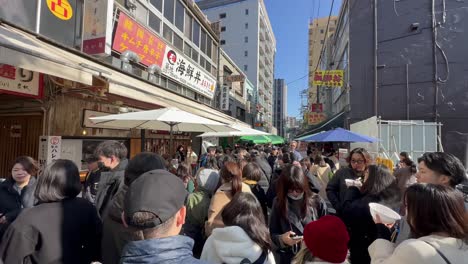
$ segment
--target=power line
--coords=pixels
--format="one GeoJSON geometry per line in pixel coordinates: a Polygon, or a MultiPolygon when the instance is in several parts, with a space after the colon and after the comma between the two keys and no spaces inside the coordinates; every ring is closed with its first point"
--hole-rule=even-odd
{"type": "MultiPolygon", "coordinates": [[[[314,72],[316,72],[321,61],[323,53],[324,53],[325,47],[325,41],[328,35],[328,33],[329,25],[333,9],[334,3],[335,0],[332,0],[332,2],[328,18],[327,23],[327,24],[323,40],[323,44],[321,50],[319,58],[315,69],[314,72]]],[[[317,95],[318,97],[318,94],[317,95]]]]}

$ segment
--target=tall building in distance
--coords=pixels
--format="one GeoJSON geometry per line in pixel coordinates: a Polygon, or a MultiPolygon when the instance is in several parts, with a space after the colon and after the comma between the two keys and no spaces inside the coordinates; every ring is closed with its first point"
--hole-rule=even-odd
{"type": "Polygon", "coordinates": [[[320,64],[317,68],[317,64],[319,63],[321,51],[323,46],[326,42],[329,37],[336,31],[337,17],[335,16],[330,17],[330,22],[328,22],[328,17],[318,18],[313,20],[309,25],[309,75],[308,106],[317,101],[317,87],[313,85],[313,77],[315,69],[319,70],[321,69],[320,64]],[[328,32],[326,32],[327,28],[328,23],[328,32]]]}
{"type": "Polygon", "coordinates": [[[274,83],[273,102],[273,126],[277,128],[278,135],[284,137],[286,132],[285,126],[286,128],[287,108],[287,86],[284,79],[275,79],[274,83]]]}
{"type": "Polygon", "coordinates": [[[253,103],[257,112],[255,116],[255,128],[269,132],[273,126],[273,91],[274,69],[274,60],[276,52],[276,40],[271,25],[265,5],[263,0],[203,0],[197,2],[198,6],[207,16],[211,22],[220,22],[220,43],[221,47],[236,63],[243,71],[256,89],[253,103]]]}

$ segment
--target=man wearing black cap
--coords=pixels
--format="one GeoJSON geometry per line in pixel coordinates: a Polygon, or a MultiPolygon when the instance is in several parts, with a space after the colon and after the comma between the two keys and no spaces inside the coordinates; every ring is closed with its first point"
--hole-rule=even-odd
{"type": "Polygon", "coordinates": [[[82,196],[85,199],[89,201],[94,204],[95,204],[96,196],[98,191],[98,187],[100,179],[101,174],[101,170],[98,164],[99,159],[96,155],[91,155],[84,160],[87,164],[88,170],[83,187],[82,196]]]}
{"type": "Polygon", "coordinates": [[[202,264],[207,263],[193,257],[192,252],[194,241],[190,238],[179,234],[185,221],[186,213],[185,202],[188,194],[182,181],[174,175],[164,170],[153,170],[142,175],[131,184],[125,196],[123,219],[124,225],[130,226],[140,229],[145,240],[129,242],[125,247],[121,256],[121,263],[125,264],[138,263],[167,263],[202,264]]]}

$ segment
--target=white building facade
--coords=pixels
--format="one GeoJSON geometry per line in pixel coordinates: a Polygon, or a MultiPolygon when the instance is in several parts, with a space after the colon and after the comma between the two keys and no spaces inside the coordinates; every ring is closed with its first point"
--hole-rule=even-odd
{"type": "Polygon", "coordinates": [[[203,0],[196,3],[207,16],[211,22],[220,22],[220,43],[221,47],[236,63],[243,71],[256,89],[256,101],[254,102],[256,113],[255,124],[255,128],[271,132],[273,125],[273,100],[274,60],[276,52],[276,40],[271,25],[265,5],[263,0],[203,0]]]}

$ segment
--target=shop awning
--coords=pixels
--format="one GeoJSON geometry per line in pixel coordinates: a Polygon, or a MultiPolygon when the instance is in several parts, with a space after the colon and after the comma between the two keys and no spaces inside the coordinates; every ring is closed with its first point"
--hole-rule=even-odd
{"type": "Polygon", "coordinates": [[[336,114],[330,118],[319,124],[318,124],[310,129],[308,131],[297,136],[296,139],[300,141],[305,138],[313,135],[322,132],[338,127],[343,127],[344,125],[345,112],[343,111],[336,114]]]}
{"type": "Polygon", "coordinates": [[[158,105],[164,107],[176,107],[182,110],[210,119],[227,124],[234,124],[250,128],[250,125],[240,121],[211,107],[187,98],[156,85],[142,80],[129,74],[123,73],[111,65],[105,65],[105,63],[99,62],[94,58],[90,59],[86,54],[80,55],[69,51],[65,48],[61,48],[59,44],[55,45],[49,44],[33,35],[8,25],[4,24],[0,24],[0,63],[8,64],[30,70],[78,82],[85,84],[92,85],[93,75],[108,79],[108,93],[147,103],[158,105]]]}
{"type": "Polygon", "coordinates": [[[4,24],[0,24],[0,63],[7,64],[18,67],[23,68],[27,70],[34,71],[90,85],[92,84],[92,76],[96,73],[89,69],[83,68],[75,60],[80,57],[69,52],[64,55],[64,51],[59,48],[44,42],[38,39],[33,35],[4,24]]]}

